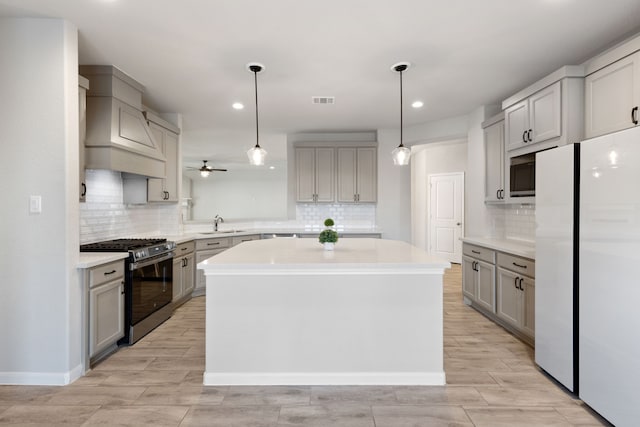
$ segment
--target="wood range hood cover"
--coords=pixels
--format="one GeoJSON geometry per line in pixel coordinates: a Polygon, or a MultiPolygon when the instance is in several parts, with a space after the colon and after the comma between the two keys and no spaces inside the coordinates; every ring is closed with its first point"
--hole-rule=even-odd
{"type": "Polygon", "coordinates": [[[115,67],[99,65],[81,65],[79,73],[90,81],[90,88],[87,94],[87,129],[85,143],[85,160],[87,169],[106,169],[154,178],[165,178],[165,169],[166,159],[159,144],[155,139],[142,112],[142,95],[144,87],[115,67]]]}

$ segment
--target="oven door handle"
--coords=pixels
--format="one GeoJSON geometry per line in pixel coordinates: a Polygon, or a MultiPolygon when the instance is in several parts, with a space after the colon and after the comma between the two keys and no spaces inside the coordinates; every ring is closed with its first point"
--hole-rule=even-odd
{"type": "Polygon", "coordinates": [[[134,270],[140,268],[150,265],[156,264],[156,263],[170,259],[174,258],[174,252],[169,252],[169,253],[149,259],[139,262],[130,264],[130,270],[134,270]]]}

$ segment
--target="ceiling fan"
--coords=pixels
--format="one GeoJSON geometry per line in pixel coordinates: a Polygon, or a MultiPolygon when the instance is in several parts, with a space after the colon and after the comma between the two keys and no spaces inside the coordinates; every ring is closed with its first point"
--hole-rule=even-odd
{"type": "Polygon", "coordinates": [[[217,168],[213,168],[207,165],[207,160],[203,160],[203,164],[202,167],[198,168],[194,167],[187,167],[187,169],[199,171],[201,176],[205,178],[208,177],[211,172],[215,171],[222,172],[226,172],[227,170],[228,169],[217,168]]]}

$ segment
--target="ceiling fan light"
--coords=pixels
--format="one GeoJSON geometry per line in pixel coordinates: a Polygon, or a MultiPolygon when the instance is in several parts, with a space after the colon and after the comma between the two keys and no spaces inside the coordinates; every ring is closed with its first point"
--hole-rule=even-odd
{"type": "Polygon", "coordinates": [[[408,165],[410,160],[411,150],[403,145],[400,145],[392,151],[392,156],[394,165],[408,165]]]}
{"type": "Polygon", "coordinates": [[[258,144],[247,151],[247,155],[249,159],[250,164],[259,166],[264,164],[267,153],[267,151],[261,148],[258,144]]]}
{"type": "Polygon", "coordinates": [[[200,173],[201,177],[206,178],[210,175],[210,171],[206,170],[201,170],[200,173]]]}

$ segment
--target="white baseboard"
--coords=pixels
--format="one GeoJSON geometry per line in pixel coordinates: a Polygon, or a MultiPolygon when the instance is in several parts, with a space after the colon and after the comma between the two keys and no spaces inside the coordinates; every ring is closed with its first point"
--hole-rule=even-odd
{"type": "Polygon", "coordinates": [[[60,373],[44,372],[0,372],[0,384],[5,385],[40,385],[61,386],[69,384],[73,382],[82,376],[83,369],[81,364],[67,372],[60,373]]]}
{"type": "Polygon", "coordinates": [[[231,385],[426,385],[446,385],[445,372],[382,372],[332,373],[227,373],[205,372],[203,384],[212,386],[231,385]]]}

